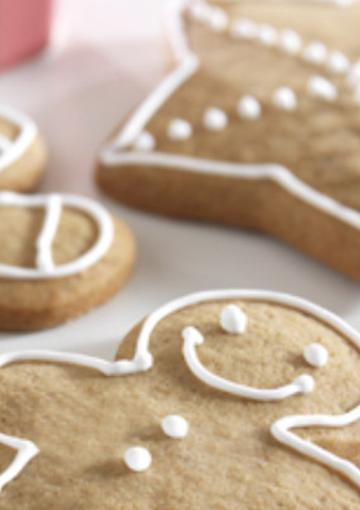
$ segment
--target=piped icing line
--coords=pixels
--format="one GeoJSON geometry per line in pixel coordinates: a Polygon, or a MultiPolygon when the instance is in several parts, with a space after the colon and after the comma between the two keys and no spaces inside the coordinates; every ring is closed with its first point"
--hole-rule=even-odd
{"type": "Polygon", "coordinates": [[[103,206],[89,198],[68,194],[32,195],[24,195],[11,192],[0,192],[0,206],[16,207],[45,208],[45,218],[43,226],[36,243],[37,251],[35,268],[26,268],[5,264],[0,264],[0,277],[4,278],[25,280],[61,278],[80,273],[97,263],[108,251],[113,241],[114,229],[112,218],[103,206]],[[96,223],[98,230],[98,235],[94,244],[88,251],[72,261],[58,266],[54,266],[51,250],[52,245],[59,223],[63,207],[68,207],[80,210],[89,215],[96,223]]]}
{"type": "Polygon", "coordinates": [[[206,369],[200,361],[196,352],[196,346],[204,342],[204,338],[196,328],[188,327],[183,330],[183,355],[187,365],[191,372],[201,381],[207,385],[220,391],[237,396],[252,400],[261,401],[274,401],[281,400],[299,394],[307,394],[313,391],[315,384],[313,377],[306,374],[301,375],[289,384],[272,389],[257,388],[246,385],[233,382],[223,378],[206,369]]]}
{"type": "Polygon", "coordinates": [[[355,464],[350,461],[340,457],[329,451],[315,444],[300,437],[291,431],[291,429],[298,428],[319,427],[338,428],[350,425],[354,423],[360,419],[360,405],[359,405],[347,413],[338,416],[324,415],[297,415],[284,417],[276,421],[271,428],[271,433],[276,440],[303,455],[311,458],[335,471],[339,472],[354,483],[358,487],[360,487],[360,470],[355,464]]]}
{"type": "Polygon", "coordinates": [[[17,454],[11,463],[0,475],[0,493],[4,487],[13,480],[23,471],[26,466],[39,452],[39,450],[33,442],[4,434],[0,434],[0,443],[10,448],[17,450],[17,454]]]}
{"type": "Polygon", "coordinates": [[[15,162],[23,155],[35,139],[38,133],[37,127],[31,119],[24,114],[8,106],[0,104],[0,117],[8,121],[13,124],[18,128],[19,132],[15,140],[8,140],[8,144],[3,142],[0,145],[1,149],[0,156],[0,172],[3,171],[15,162]]]}

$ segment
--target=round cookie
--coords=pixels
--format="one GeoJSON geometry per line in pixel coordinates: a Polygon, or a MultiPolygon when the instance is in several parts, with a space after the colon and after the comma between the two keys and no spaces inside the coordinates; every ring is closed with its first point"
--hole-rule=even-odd
{"type": "Polygon", "coordinates": [[[125,282],[133,265],[135,256],[135,246],[133,236],[127,227],[120,219],[112,217],[100,204],[88,198],[72,195],[55,193],[47,195],[23,195],[10,192],[0,192],[0,330],[32,330],[54,326],[78,316],[109,299],[125,282]]]}
{"type": "Polygon", "coordinates": [[[25,508],[35,510],[76,508],[87,510],[128,508],[136,509],[175,508],[179,510],[200,509],[255,510],[287,508],[292,510],[358,508],[360,486],[359,435],[360,335],[335,315],[303,299],[278,293],[232,289],[203,292],[178,299],[161,307],[131,331],[122,342],[114,362],[72,353],[45,351],[25,351],[0,354],[0,410],[2,418],[0,441],[0,466],[1,509],[25,508]],[[315,343],[328,353],[327,363],[316,368],[305,354],[315,343]],[[172,422],[170,435],[164,424],[172,422]],[[14,461],[14,449],[21,453],[14,461]]]}
{"type": "Polygon", "coordinates": [[[179,2],[183,5],[169,19],[169,31],[176,67],[148,96],[105,144],[99,155],[96,173],[97,182],[104,191],[121,202],[146,211],[175,217],[208,221],[262,231],[282,240],[355,279],[360,280],[358,257],[360,249],[360,195],[358,134],[360,130],[360,71],[358,37],[360,7],[358,3],[344,8],[328,2],[298,2],[263,0],[236,2],[179,2]]]}
{"type": "Polygon", "coordinates": [[[43,140],[39,133],[37,128],[33,121],[23,113],[16,110],[6,105],[0,105],[0,190],[11,190],[19,192],[25,192],[34,189],[38,184],[44,172],[45,166],[47,162],[47,151],[43,140]]]}

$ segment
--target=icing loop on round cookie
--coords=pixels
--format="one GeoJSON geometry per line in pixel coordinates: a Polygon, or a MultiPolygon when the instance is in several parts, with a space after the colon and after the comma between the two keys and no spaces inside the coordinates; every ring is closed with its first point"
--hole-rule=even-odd
{"type": "Polygon", "coordinates": [[[178,118],[174,119],[169,123],[167,131],[167,135],[170,139],[178,141],[182,141],[187,139],[191,137],[192,133],[192,127],[190,123],[182,119],[178,118]]]}
{"type": "Polygon", "coordinates": [[[0,192],[0,206],[39,208],[45,207],[45,217],[43,226],[36,242],[36,268],[26,268],[5,264],[0,264],[0,277],[12,279],[46,279],[67,277],[84,271],[99,261],[106,253],[110,247],[113,239],[114,230],[112,218],[103,207],[91,199],[74,195],[64,194],[36,195],[29,196],[10,192],[0,192]],[[70,207],[84,212],[94,220],[98,228],[98,238],[90,249],[75,260],[58,266],[54,266],[51,249],[61,217],[61,213],[64,206],[70,207]]]}
{"type": "Polygon", "coordinates": [[[241,334],[245,332],[247,325],[247,316],[236,304],[230,304],[223,307],[220,316],[220,325],[223,330],[228,333],[233,334],[241,334]]]}
{"type": "Polygon", "coordinates": [[[305,394],[312,392],[315,386],[315,380],[309,375],[305,374],[297,378],[291,383],[275,389],[260,389],[232,382],[212,373],[203,366],[198,357],[196,351],[196,346],[204,343],[204,338],[196,328],[188,327],[183,330],[182,334],[184,342],[183,345],[183,356],[190,370],[196,377],[209,386],[224,392],[252,400],[263,401],[272,401],[281,400],[300,393],[305,394]]]}
{"type": "Polygon", "coordinates": [[[290,111],[296,109],[297,105],[297,98],[295,92],[291,88],[287,87],[281,87],[274,91],[273,97],[273,101],[274,105],[281,109],[290,111]]]}
{"type": "Polygon", "coordinates": [[[316,64],[321,64],[325,63],[328,55],[328,51],[326,46],[320,41],[312,41],[305,49],[303,55],[304,59],[309,62],[316,64]]]}
{"type": "Polygon", "coordinates": [[[326,101],[332,102],[336,100],[337,96],[337,90],[335,86],[331,82],[325,78],[321,76],[314,76],[309,79],[308,86],[308,91],[310,95],[320,98],[326,101]]]}
{"type": "Polygon", "coordinates": [[[261,106],[258,100],[254,97],[250,95],[244,95],[239,101],[237,107],[237,111],[239,116],[247,119],[254,120],[258,119],[261,115],[261,106]]]}
{"type": "Polygon", "coordinates": [[[2,118],[16,126],[18,130],[18,134],[14,140],[9,139],[2,135],[0,139],[0,172],[4,170],[17,161],[21,157],[34,141],[38,132],[36,125],[25,115],[8,106],[0,105],[0,118],[2,118]]]}
{"type": "Polygon", "coordinates": [[[209,107],[205,112],[203,118],[203,125],[208,129],[212,131],[221,131],[227,126],[228,120],[226,113],[222,110],[214,107],[209,107]]]}

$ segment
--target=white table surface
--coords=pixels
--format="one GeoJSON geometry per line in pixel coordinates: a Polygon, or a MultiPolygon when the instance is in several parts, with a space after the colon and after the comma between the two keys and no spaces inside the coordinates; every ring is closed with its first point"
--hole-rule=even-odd
{"type": "Polygon", "coordinates": [[[0,101],[25,110],[35,118],[48,143],[51,155],[42,191],[72,191],[96,197],[125,219],[136,235],[139,254],[135,271],[127,286],[111,301],[80,319],[54,329],[36,333],[0,335],[0,351],[28,348],[45,348],[73,350],[111,358],[120,339],[134,323],[161,304],[180,295],[201,289],[234,287],[271,289],[289,292],[305,297],[333,310],[360,328],[360,285],[324,267],[281,243],[258,234],[209,225],[185,223],[151,216],[116,205],[99,193],[93,184],[93,165],[98,146],[111,129],[162,77],[165,52],[159,19],[161,0],[60,0],[52,47],[44,54],[0,76],[0,101]]]}

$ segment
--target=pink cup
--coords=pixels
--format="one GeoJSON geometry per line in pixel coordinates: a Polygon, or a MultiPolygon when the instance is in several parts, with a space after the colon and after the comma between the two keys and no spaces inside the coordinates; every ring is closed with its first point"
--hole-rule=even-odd
{"type": "Polygon", "coordinates": [[[13,65],[19,61],[32,55],[46,46],[49,36],[52,0],[0,0],[0,70],[13,65]]]}

